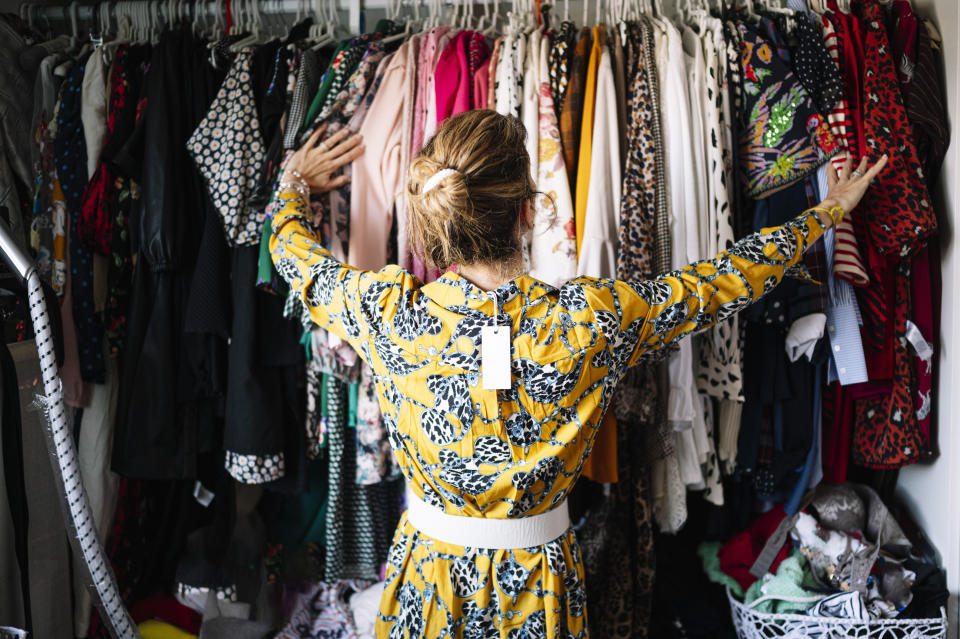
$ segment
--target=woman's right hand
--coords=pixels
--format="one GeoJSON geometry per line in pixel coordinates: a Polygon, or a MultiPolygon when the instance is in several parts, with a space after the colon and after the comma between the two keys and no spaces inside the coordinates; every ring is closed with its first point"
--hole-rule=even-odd
{"type": "MultiPolygon", "coordinates": [[[[883,155],[877,163],[868,168],[868,159],[863,157],[856,171],[851,171],[852,165],[852,158],[848,158],[841,170],[837,172],[831,163],[827,171],[828,192],[826,198],[818,207],[830,210],[839,206],[847,215],[858,205],[875,177],[881,172],[886,165],[888,160],[887,155],[883,155]]],[[[830,219],[826,226],[831,226],[834,220],[830,219]]],[[[823,216],[820,221],[825,221],[823,216]]]]}
{"type": "Polygon", "coordinates": [[[344,128],[321,142],[320,138],[326,132],[327,124],[323,123],[310,137],[285,163],[281,175],[281,181],[291,181],[297,179],[293,176],[298,173],[312,193],[324,193],[346,185],[351,177],[344,175],[335,176],[336,172],[362,155],[365,149],[362,143],[362,137],[358,134],[353,134],[348,128],[344,128]]]}

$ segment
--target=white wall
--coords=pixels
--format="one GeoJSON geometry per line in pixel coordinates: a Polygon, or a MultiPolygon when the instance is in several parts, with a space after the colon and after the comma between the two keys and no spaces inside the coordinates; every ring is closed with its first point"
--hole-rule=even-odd
{"type": "Polygon", "coordinates": [[[950,637],[960,637],[960,620],[957,602],[960,585],[960,431],[953,425],[960,421],[960,300],[960,250],[955,239],[960,223],[960,184],[957,179],[960,171],[960,144],[957,139],[960,125],[960,104],[957,97],[960,84],[960,13],[957,0],[912,0],[916,10],[937,24],[943,37],[947,104],[952,136],[952,140],[944,163],[939,192],[934,195],[943,224],[941,233],[943,281],[941,345],[936,416],[939,427],[940,458],[932,464],[912,466],[902,471],[898,493],[940,552],[947,576],[951,596],[949,613],[951,624],[950,637]]]}

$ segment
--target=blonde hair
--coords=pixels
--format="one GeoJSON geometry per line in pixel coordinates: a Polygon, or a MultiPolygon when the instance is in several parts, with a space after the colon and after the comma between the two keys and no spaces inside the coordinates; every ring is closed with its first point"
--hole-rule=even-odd
{"type": "Polygon", "coordinates": [[[518,260],[521,253],[521,234],[520,219],[524,201],[531,201],[535,193],[526,146],[526,132],[521,122],[515,117],[502,115],[492,110],[473,110],[449,118],[412,161],[406,191],[409,207],[411,238],[414,250],[437,269],[444,270],[452,264],[498,263],[502,265],[518,260]],[[425,191],[425,184],[443,169],[451,169],[432,181],[431,187],[425,191]]]}

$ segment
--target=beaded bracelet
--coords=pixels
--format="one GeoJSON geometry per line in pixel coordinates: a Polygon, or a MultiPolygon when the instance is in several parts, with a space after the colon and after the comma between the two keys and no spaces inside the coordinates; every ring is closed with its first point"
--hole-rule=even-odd
{"type": "Polygon", "coordinates": [[[293,191],[300,195],[304,200],[309,199],[310,194],[309,189],[304,182],[288,182],[284,181],[279,183],[278,188],[278,192],[287,191],[293,191]]]}

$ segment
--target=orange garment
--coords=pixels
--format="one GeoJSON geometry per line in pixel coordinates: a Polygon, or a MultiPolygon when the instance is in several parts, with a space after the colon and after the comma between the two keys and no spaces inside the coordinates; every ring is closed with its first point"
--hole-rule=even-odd
{"type": "MultiPolygon", "coordinates": [[[[587,68],[576,180],[575,209],[576,249],[579,257],[583,238],[590,177],[593,126],[596,101],[597,78],[600,61],[606,45],[605,30],[603,26],[595,26],[592,31],[592,46],[587,68]]],[[[585,463],[583,474],[589,479],[599,482],[617,482],[617,439],[616,435],[617,423],[612,413],[607,412],[602,420],[594,446],[585,463]]]]}
{"type": "Polygon", "coordinates": [[[581,250],[589,184],[590,180],[590,161],[592,150],[592,135],[596,96],[597,76],[602,50],[605,45],[605,33],[602,26],[593,27],[593,42],[587,68],[587,73],[584,91],[584,100],[580,136],[579,154],[577,164],[574,205],[575,213],[576,245],[578,257],[581,250]]]}

